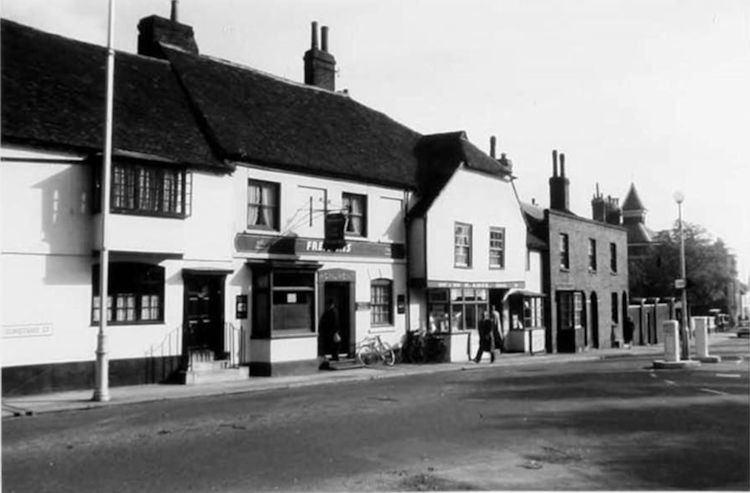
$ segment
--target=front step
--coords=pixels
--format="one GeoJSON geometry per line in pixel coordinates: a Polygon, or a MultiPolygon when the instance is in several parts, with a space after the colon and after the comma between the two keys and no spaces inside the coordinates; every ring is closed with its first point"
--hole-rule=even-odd
{"type": "Polygon", "coordinates": [[[235,368],[226,366],[228,362],[224,361],[217,361],[212,364],[203,362],[198,365],[194,365],[192,369],[180,371],[179,382],[186,385],[195,385],[200,384],[239,381],[247,380],[249,376],[248,368],[244,367],[235,368]]]}
{"type": "Polygon", "coordinates": [[[189,385],[237,381],[247,380],[249,377],[249,372],[247,368],[241,367],[237,368],[229,366],[229,361],[225,360],[213,360],[214,355],[212,351],[204,350],[199,351],[192,351],[189,358],[188,369],[180,372],[179,377],[179,383],[189,385]]]}
{"type": "Polygon", "coordinates": [[[319,368],[320,370],[339,371],[362,368],[365,366],[358,362],[353,357],[348,359],[341,359],[337,361],[326,360],[322,362],[319,368]]]}

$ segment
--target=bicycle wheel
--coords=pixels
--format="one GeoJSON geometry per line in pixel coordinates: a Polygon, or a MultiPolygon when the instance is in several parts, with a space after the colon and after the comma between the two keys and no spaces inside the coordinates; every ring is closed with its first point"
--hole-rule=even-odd
{"type": "Polygon", "coordinates": [[[392,348],[390,344],[383,342],[382,344],[381,351],[380,355],[383,359],[384,364],[388,366],[393,366],[396,360],[395,353],[392,348]]]}
{"type": "Polygon", "coordinates": [[[358,363],[367,366],[377,362],[378,356],[371,346],[363,346],[357,350],[356,355],[356,359],[358,363]]]}

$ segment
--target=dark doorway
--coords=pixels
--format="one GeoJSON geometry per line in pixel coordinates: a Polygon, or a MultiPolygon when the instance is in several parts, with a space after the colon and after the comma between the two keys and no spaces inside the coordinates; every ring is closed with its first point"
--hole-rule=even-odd
{"type": "Polygon", "coordinates": [[[184,354],[188,356],[191,352],[206,351],[211,351],[216,359],[222,359],[226,357],[224,346],[224,294],[223,289],[224,275],[186,275],[184,279],[185,293],[183,340],[184,354]]]}
{"type": "MultiPolygon", "coordinates": [[[[322,300],[324,308],[332,300],[335,305],[338,312],[339,322],[339,332],[341,339],[339,346],[339,351],[341,355],[346,357],[353,356],[354,349],[351,331],[352,332],[353,324],[351,319],[353,315],[352,298],[353,283],[348,282],[325,282],[322,300]]],[[[319,332],[319,355],[323,355],[326,345],[320,338],[326,335],[319,332]]]]}
{"type": "Polygon", "coordinates": [[[591,311],[591,319],[590,323],[591,331],[591,344],[594,349],[598,349],[600,345],[599,344],[599,329],[598,298],[596,293],[592,292],[590,297],[591,311]]]}

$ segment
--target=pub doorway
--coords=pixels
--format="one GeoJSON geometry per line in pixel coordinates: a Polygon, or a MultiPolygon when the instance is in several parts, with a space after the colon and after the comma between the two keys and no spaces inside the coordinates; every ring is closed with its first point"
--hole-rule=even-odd
{"type": "Polygon", "coordinates": [[[224,331],[224,279],[226,274],[207,274],[183,271],[184,284],[183,355],[187,358],[197,358],[203,360],[225,359],[227,355],[225,350],[224,331]]]}
{"type": "MultiPolygon", "coordinates": [[[[333,302],[338,313],[338,318],[339,332],[341,339],[339,346],[339,357],[353,357],[354,353],[354,344],[352,332],[353,324],[351,319],[354,312],[352,304],[353,296],[352,297],[353,284],[349,282],[336,281],[334,282],[325,282],[323,285],[322,307],[320,313],[322,315],[331,302],[333,302]]],[[[330,335],[318,331],[318,339],[319,355],[323,356],[326,350],[328,342],[323,339],[330,335]]]]}

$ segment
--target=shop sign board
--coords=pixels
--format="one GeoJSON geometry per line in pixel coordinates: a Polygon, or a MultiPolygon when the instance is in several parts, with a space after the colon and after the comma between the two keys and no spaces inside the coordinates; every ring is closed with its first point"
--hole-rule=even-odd
{"type": "Polygon", "coordinates": [[[344,246],[336,250],[328,250],[325,239],[290,236],[270,236],[246,233],[239,233],[235,239],[235,249],[241,253],[271,253],[276,254],[299,255],[307,253],[314,254],[337,256],[337,255],[401,259],[405,258],[405,246],[400,243],[382,243],[362,241],[348,240],[344,246]]]}
{"type": "Polygon", "coordinates": [[[514,288],[521,289],[525,288],[525,281],[506,281],[484,282],[471,282],[449,281],[439,281],[427,280],[427,288],[460,288],[491,289],[495,288],[508,289],[514,288]]]}

